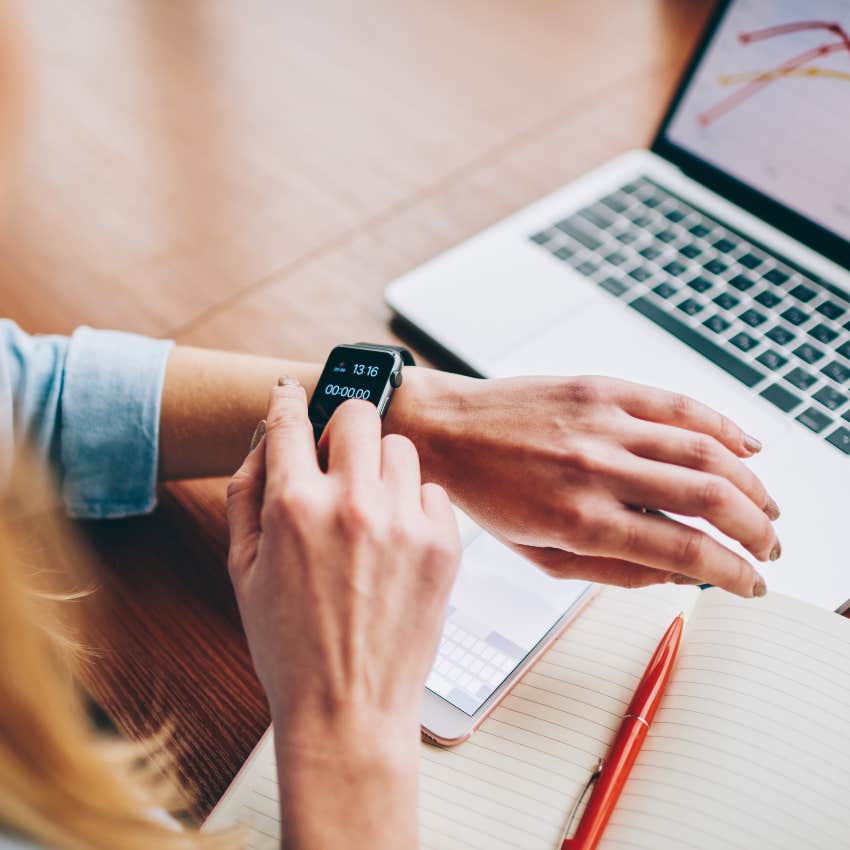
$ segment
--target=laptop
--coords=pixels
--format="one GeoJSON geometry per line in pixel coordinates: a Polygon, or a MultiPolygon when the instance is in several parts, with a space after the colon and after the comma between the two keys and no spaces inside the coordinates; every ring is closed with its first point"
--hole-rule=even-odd
{"type": "Polygon", "coordinates": [[[777,528],[785,552],[779,562],[763,566],[769,588],[833,609],[845,609],[850,592],[850,196],[850,0],[734,0],[720,3],[680,84],[650,150],[632,150],[391,283],[385,296],[394,313],[480,376],[605,374],[694,395],[730,416],[766,445],[752,465],[783,509],[777,528]]]}

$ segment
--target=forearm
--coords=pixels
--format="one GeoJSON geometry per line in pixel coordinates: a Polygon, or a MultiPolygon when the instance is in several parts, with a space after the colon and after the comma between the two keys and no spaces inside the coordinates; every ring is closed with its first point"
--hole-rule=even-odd
{"type": "MultiPolygon", "coordinates": [[[[321,365],[212,350],[178,346],[171,353],[166,372],[160,420],[159,475],[161,481],[232,474],[245,457],[255,425],[266,413],[270,389],[283,374],[295,376],[311,396],[321,372],[321,365]]],[[[457,382],[470,380],[427,369],[405,368],[403,385],[396,391],[385,422],[385,433],[402,433],[413,440],[422,455],[423,465],[429,480],[439,480],[437,469],[441,454],[438,424],[460,395],[455,389],[457,382]]]]}
{"type": "Polygon", "coordinates": [[[173,350],[167,367],[163,392],[160,422],[159,476],[162,480],[231,475],[244,459],[254,429],[267,410],[270,390],[282,375],[293,375],[311,394],[322,368],[314,364],[197,348],[178,346],[173,350]]]}

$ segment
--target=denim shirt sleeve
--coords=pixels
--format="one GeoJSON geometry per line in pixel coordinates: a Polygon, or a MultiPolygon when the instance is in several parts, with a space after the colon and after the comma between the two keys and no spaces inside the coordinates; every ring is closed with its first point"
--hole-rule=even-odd
{"type": "Polygon", "coordinates": [[[71,337],[27,335],[11,321],[0,319],[0,485],[10,474],[15,453],[24,443],[53,466],[68,514],[80,518],[110,518],[149,512],[156,504],[160,404],[165,368],[173,343],[125,333],[79,328],[71,337]]]}

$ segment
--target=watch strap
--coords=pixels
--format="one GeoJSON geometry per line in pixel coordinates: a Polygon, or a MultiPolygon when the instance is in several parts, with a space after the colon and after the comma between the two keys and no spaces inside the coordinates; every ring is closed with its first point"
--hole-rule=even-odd
{"type": "Polygon", "coordinates": [[[364,342],[360,342],[356,344],[366,346],[372,348],[396,350],[401,356],[403,364],[407,366],[415,366],[415,360],[412,353],[404,346],[385,344],[380,344],[364,342]]]}

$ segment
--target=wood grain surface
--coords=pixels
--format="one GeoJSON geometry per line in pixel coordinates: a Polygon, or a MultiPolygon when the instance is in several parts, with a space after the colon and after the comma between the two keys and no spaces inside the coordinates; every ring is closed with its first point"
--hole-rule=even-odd
{"type": "MultiPolygon", "coordinates": [[[[79,324],[126,329],[205,346],[318,360],[338,341],[394,338],[381,292],[394,277],[622,151],[647,144],[710,9],[710,0],[432,0],[428,2],[229,0],[30,0],[18,4],[31,70],[31,108],[0,238],[0,312],[36,332],[67,332],[79,324]]],[[[155,516],[83,527],[101,588],[91,634],[103,651],[86,682],[122,730],[137,738],[167,720],[176,730],[181,776],[196,793],[201,815],[219,798],[267,723],[267,709],[253,673],[224,570],[226,543],[222,481],[172,484],[155,516]]]]}

